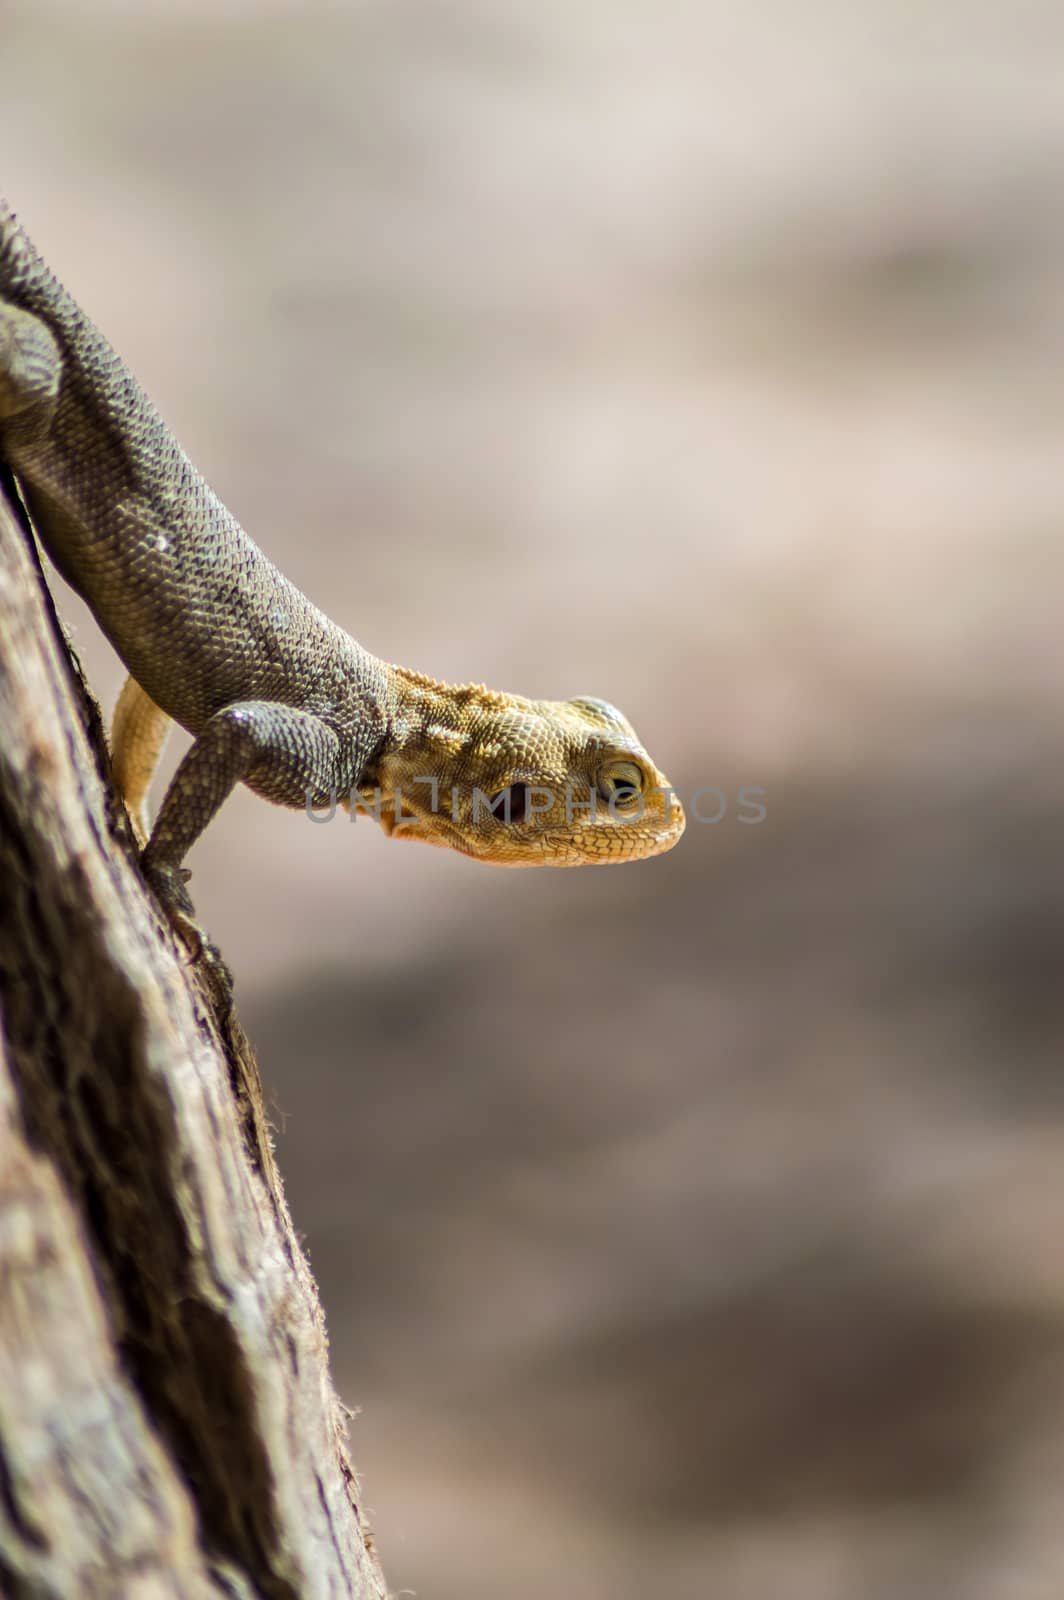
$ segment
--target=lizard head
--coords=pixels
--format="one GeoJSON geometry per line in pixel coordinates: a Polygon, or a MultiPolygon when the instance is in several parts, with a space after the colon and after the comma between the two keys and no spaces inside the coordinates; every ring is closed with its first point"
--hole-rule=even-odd
{"type": "Polygon", "coordinates": [[[662,853],[676,844],[686,825],[682,807],[623,715],[605,701],[584,697],[562,702],[532,701],[475,686],[449,687],[397,669],[410,689],[383,755],[361,790],[362,799],[391,837],[417,839],[499,866],[572,866],[630,861],[662,853]]]}

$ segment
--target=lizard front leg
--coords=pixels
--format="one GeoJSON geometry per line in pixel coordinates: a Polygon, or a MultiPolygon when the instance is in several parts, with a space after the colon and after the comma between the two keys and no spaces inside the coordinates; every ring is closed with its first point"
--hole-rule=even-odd
{"type": "Polygon", "coordinates": [[[308,794],[316,804],[337,793],[345,781],[339,735],[313,713],[274,702],[246,701],[228,706],[210,718],[179,765],[164,798],[141,863],[146,877],[159,896],[172,925],[197,957],[201,955],[220,964],[196,919],[187,890],[183,858],[239,781],[245,781],[260,794],[283,805],[302,806],[308,794]]]}

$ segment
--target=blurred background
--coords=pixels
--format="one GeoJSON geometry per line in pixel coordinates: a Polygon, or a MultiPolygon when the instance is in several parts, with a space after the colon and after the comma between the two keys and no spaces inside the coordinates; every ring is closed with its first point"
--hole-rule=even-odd
{"type": "MultiPolygon", "coordinates": [[[[615,871],[508,873],[385,840],[369,822],[316,827],[241,793],[192,854],[196,905],[237,974],[241,1014],[261,1053],[291,1205],[323,1290],[339,1391],[358,1412],[351,1443],[392,1589],[434,1600],[756,1600],[1047,1600],[1064,1592],[1064,1116],[1061,358],[1064,353],[1064,9],[1051,1],[792,0],[745,8],[715,0],[292,0],[7,0],[0,12],[2,185],[58,274],[122,352],[227,504],[292,578],[376,653],[442,677],[551,697],[596,693],[622,706],[683,796],[711,784],[733,800],[719,824],[694,823],[671,856],[615,871]],[[742,826],[733,801],[742,784],[765,789],[766,821],[742,826]]],[[[82,607],[64,607],[101,700],[112,701],[121,673],[82,607]]]]}

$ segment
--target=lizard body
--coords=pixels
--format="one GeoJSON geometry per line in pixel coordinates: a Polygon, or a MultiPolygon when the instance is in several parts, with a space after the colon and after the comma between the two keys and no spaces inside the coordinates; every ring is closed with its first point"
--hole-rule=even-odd
{"type": "Polygon", "coordinates": [[[286,807],[379,800],[375,815],[394,837],[416,837],[498,865],[573,865],[637,859],[669,850],[684,830],[683,810],[623,716],[603,700],[536,701],[471,685],[450,686],[379,660],[324,614],[273,565],[203,480],[124,364],[44,264],[7,205],[0,199],[0,456],[14,473],[38,536],[60,571],[85,599],[131,675],[116,712],[114,765],[119,784],[145,832],[143,801],[169,718],[195,736],[167,791],[141,860],[177,928],[195,931],[180,863],[237,782],[286,807]]]}

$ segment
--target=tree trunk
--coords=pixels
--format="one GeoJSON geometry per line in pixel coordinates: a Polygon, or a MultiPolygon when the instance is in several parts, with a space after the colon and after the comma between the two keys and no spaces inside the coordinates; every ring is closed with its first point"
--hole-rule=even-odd
{"type": "Polygon", "coordinates": [[[8,497],[0,491],[0,1591],[4,1596],[162,1600],[167,1596],[384,1597],[385,1585],[357,1507],[358,1486],[344,1449],[344,1413],[328,1374],[326,1334],[316,1288],[293,1232],[273,1158],[254,1059],[235,1020],[219,1018],[206,986],[186,963],[137,873],[130,825],[109,784],[101,720],[62,635],[33,552],[8,497]]]}

